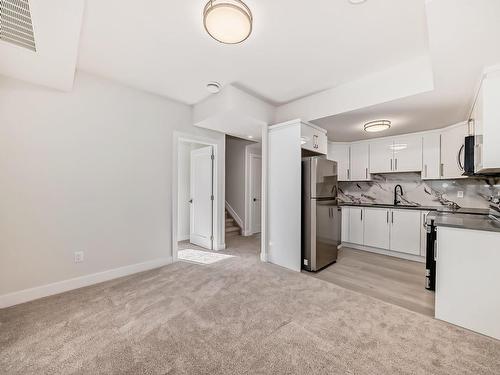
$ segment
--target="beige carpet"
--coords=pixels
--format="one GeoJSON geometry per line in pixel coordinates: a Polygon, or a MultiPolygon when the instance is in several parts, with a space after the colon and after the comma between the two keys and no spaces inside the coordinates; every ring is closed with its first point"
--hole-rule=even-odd
{"type": "Polygon", "coordinates": [[[0,374],[385,374],[500,374],[500,342],[299,273],[295,273],[258,261],[258,241],[234,237],[229,253],[237,257],[206,265],[182,262],[159,269],[52,297],[0,311],[0,374]]]}

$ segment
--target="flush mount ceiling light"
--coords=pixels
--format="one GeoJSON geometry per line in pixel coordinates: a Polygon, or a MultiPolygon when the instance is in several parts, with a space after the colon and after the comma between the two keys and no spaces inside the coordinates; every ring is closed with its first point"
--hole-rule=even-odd
{"type": "Polygon", "coordinates": [[[243,1],[239,0],[211,0],[206,5],[203,12],[203,18],[204,26],[209,35],[216,40],[222,43],[229,44],[234,44],[241,43],[249,37],[252,31],[252,24],[253,20],[251,11],[243,1]]]}
{"type": "Polygon", "coordinates": [[[391,121],[387,120],[375,120],[377,121],[372,121],[365,124],[363,129],[367,132],[378,132],[386,130],[390,128],[391,126],[391,121]]]}
{"type": "Polygon", "coordinates": [[[366,2],[366,0],[350,0],[348,1],[352,4],[360,4],[366,2]]]}
{"type": "Polygon", "coordinates": [[[208,91],[213,94],[219,93],[221,88],[221,87],[220,83],[216,82],[210,82],[206,84],[207,91],[208,91]]]}

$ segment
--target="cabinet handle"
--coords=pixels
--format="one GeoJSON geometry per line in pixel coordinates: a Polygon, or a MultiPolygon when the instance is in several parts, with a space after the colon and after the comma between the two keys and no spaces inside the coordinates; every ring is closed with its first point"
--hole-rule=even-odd
{"type": "Polygon", "coordinates": [[[397,164],[398,160],[396,157],[395,162],[395,168],[396,172],[398,168],[397,166],[398,162],[397,164]]]}
{"type": "Polygon", "coordinates": [[[368,168],[365,168],[365,178],[368,179],[368,168]]]}
{"type": "Polygon", "coordinates": [[[347,169],[347,179],[350,180],[350,169],[347,169]]]}
{"type": "Polygon", "coordinates": [[[394,221],[394,211],[392,211],[391,214],[391,222],[393,225],[394,221]]]}
{"type": "Polygon", "coordinates": [[[389,211],[386,211],[386,222],[389,223],[389,211]]]}
{"type": "Polygon", "coordinates": [[[424,165],[425,177],[427,177],[427,165],[424,165]]]}
{"type": "Polygon", "coordinates": [[[437,239],[436,241],[435,239],[434,244],[434,261],[437,261],[438,253],[437,239]]]}
{"type": "Polygon", "coordinates": [[[443,177],[444,175],[444,165],[442,162],[440,165],[440,177],[443,177]]]}
{"type": "Polygon", "coordinates": [[[393,168],[393,161],[391,157],[390,162],[390,169],[392,172],[393,168]]]}
{"type": "Polygon", "coordinates": [[[363,209],[360,210],[361,218],[361,222],[363,219],[363,209]]]}

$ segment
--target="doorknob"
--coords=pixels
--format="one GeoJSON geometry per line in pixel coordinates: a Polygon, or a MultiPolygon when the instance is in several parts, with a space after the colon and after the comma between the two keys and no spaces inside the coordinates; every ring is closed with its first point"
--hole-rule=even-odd
{"type": "Polygon", "coordinates": [[[193,203],[193,199],[191,199],[187,202],[192,203],[193,203]]]}
{"type": "Polygon", "coordinates": [[[256,202],[258,200],[255,198],[253,198],[253,201],[256,202]]]}

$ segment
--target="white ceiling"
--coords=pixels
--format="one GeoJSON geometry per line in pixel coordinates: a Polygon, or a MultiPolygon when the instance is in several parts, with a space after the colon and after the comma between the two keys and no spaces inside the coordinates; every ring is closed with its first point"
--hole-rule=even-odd
{"type": "Polygon", "coordinates": [[[492,65],[500,63],[500,0],[434,0],[427,2],[427,12],[430,54],[434,79],[434,91],[327,117],[313,122],[328,130],[328,138],[337,141],[349,141],[414,132],[423,130],[439,128],[466,120],[469,115],[473,99],[483,68],[492,65]],[[367,133],[363,131],[363,124],[374,119],[389,119],[393,121],[393,126],[389,131],[378,133],[367,133]]]}
{"type": "Polygon", "coordinates": [[[0,41],[0,74],[61,90],[67,91],[72,89],[73,85],[84,5],[84,0],[29,0],[37,52],[33,51],[0,41]]]}
{"type": "Polygon", "coordinates": [[[253,12],[255,22],[253,34],[245,43],[233,46],[220,44],[209,37],[202,27],[202,11],[207,0],[149,0],[138,5],[137,1],[115,0],[87,0],[82,30],[78,67],[89,72],[190,104],[196,103],[208,95],[204,85],[209,81],[218,81],[224,84],[232,83],[274,103],[283,103],[348,81],[427,53],[428,48],[424,4],[424,0],[370,0],[362,5],[352,5],[346,0],[315,0],[301,1],[279,0],[245,0],[253,12]]]}

